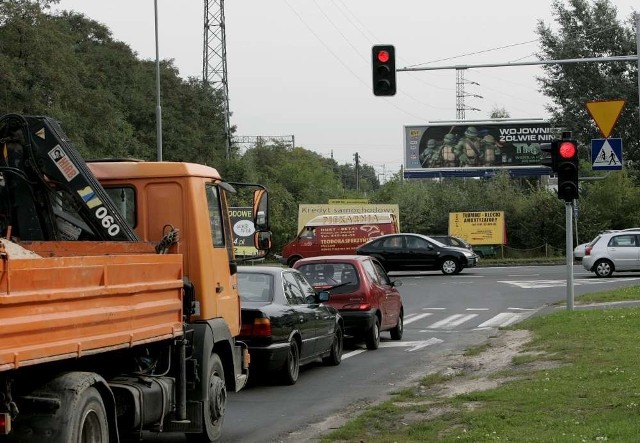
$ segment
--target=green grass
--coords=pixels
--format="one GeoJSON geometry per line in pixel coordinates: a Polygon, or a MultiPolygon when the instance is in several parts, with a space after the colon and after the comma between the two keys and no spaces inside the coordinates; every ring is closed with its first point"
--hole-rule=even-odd
{"type": "MultiPolygon", "coordinates": [[[[550,315],[534,317],[510,329],[530,330],[534,337],[514,360],[512,366],[496,375],[511,379],[495,389],[473,392],[449,398],[438,396],[438,389],[429,389],[440,383],[455,383],[457,377],[431,374],[412,389],[405,389],[393,395],[390,400],[371,408],[339,429],[325,436],[323,442],[500,442],[640,442],[640,308],[608,308],[591,310],[557,311],[550,315]],[[531,365],[537,362],[553,362],[544,369],[531,365]]],[[[640,300],[640,286],[584,296],[576,302],[640,300]]],[[[466,353],[472,356],[481,353],[488,348],[479,346],[466,353]]]]}

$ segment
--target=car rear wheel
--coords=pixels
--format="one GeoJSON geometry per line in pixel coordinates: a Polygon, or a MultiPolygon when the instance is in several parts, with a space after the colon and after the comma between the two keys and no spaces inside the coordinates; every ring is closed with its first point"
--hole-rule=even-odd
{"type": "Polygon", "coordinates": [[[443,274],[448,275],[458,274],[461,270],[461,268],[458,261],[454,258],[447,257],[442,261],[441,266],[441,270],[443,274]]]}
{"type": "Polygon", "coordinates": [[[398,321],[395,327],[390,330],[391,338],[391,339],[396,340],[400,340],[402,339],[404,327],[403,326],[403,312],[401,311],[398,318],[398,321]]]}
{"type": "Polygon", "coordinates": [[[336,366],[340,364],[342,358],[343,346],[344,335],[341,327],[338,326],[336,329],[333,342],[328,356],[323,358],[323,362],[325,365],[336,366]]]}
{"type": "Polygon", "coordinates": [[[289,349],[287,357],[285,362],[281,370],[281,379],[284,384],[291,385],[295,384],[297,380],[299,375],[300,357],[298,343],[294,340],[292,340],[289,345],[289,349]]]}
{"type": "Polygon", "coordinates": [[[380,340],[380,321],[377,315],[373,325],[368,331],[365,336],[365,341],[367,349],[371,350],[375,350],[379,348],[380,340]]]}
{"type": "Polygon", "coordinates": [[[613,273],[614,269],[613,263],[608,260],[601,259],[597,261],[594,266],[593,269],[597,277],[606,278],[611,277],[612,273],[613,273]]]}

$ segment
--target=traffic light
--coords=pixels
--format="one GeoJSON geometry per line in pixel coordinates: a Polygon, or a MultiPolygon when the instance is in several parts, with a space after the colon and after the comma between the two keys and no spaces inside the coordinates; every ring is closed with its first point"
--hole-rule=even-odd
{"type": "Polygon", "coordinates": [[[567,202],[574,200],[579,198],[578,179],[579,164],[578,157],[578,149],[577,142],[573,140],[564,139],[557,142],[557,162],[556,169],[558,181],[558,198],[567,202]]]}
{"type": "Polygon", "coordinates": [[[377,96],[393,96],[396,92],[396,79],[395,56],[395,49],[393,45],[376,45],[372,47],[372,61],[373,83],[373,93],[377,96]]]}
{"type": "Polygon", "coordinates": [[[540,148],[542,152],[546,152],[550,155],[544,156],[541,159],[541,164],[551,168],[553,172],[557,172],[558,156],[558,141],[554,141],[551,143],[546,143],[542,144],[540,148]]]}

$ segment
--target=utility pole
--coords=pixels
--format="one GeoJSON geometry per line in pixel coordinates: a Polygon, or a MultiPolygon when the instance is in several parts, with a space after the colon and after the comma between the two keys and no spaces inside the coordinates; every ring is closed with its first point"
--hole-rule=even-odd
{"type": "Polygon", "coordinates": [[[354,154],[355,162],[355,167],[356,185],[356,189],[358,193],[359,191],[359,155],[357,152],[354,154]]]}

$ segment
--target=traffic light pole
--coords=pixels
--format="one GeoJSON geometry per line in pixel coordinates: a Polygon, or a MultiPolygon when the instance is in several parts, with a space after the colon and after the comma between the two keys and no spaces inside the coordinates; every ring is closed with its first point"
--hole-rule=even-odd
{"type": "Polygon", "coordinates": [[[574,307],[574,290],[573,267],[573,202],[565,202],[566,222],[566,265],[567,275],[566,279],[567,283],[567,289],[566,300],[567,310],[573,311],[574,307]]]}

